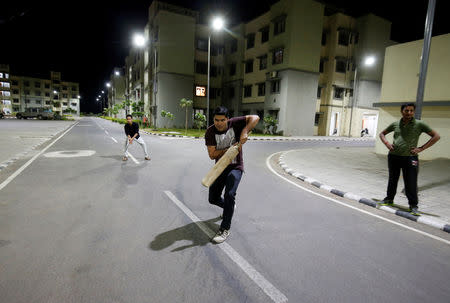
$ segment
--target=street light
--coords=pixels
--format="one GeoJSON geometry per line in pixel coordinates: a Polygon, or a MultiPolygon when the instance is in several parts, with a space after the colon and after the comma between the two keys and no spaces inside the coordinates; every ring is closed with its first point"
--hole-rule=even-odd
{"type": "Polygon", "coordinates": [[[108,83],[106,83],[106,85],[109,89],[111,86],[111,85],[108,81],[108,83]]]}
{"type": "MultiPolygon", "coordinates": [[[[210,30],[208,37],[208,64],[207,85],[207,127],[209,126],[210,116],[209,118],[210,96],[210,73],[211,53],[211,37],[212,33],[210,30]]],[[[215,31],[220,31],[224,26],[224,22],[223,18],[219,17],[215,17],[212,21],[212,26],[215,31]]]]}
{"type": "MultiPolygon", "coordinates": [[[[351,133],[352,125],[353,114],[354,108],[357,102],[356,84],[357,80],[357,74],[358,66],[356,66],[355,69],[354,79],[353,86],[353,97],[351,111],[350,123],[349,128],[349,132],[348,137],[351,137],[351,133]]],[[[363,66],[369,67],[374,65],[376,61],[376,57],[372,55],[365,57],[363,62],[364,62],[363,66]]]]}
{"type": "Polygon", "coordinates": [[[145,37],[143,36],[145,35],[139,34],[135,34],[133,38],[133,42],[135,46],[139,47],[143,47],[145,45],[146,41],[145,37]]]}
{"type": "Polygon", "coordinates": [[[115,71],[115,75],[118,76],[120,76],[120,72],[119,71],[115,71]]]}

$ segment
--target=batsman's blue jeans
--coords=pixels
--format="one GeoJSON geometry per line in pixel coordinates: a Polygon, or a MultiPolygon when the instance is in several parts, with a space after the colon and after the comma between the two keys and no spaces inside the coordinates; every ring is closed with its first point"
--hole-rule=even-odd
{"type": "Polygon", "coordinates": [[[240,182],[242,175],[242,171],[238,169],[227,168],[224,171],[209,188],[209,203],[216,205],[223,208],[223,218],[220,229],[225,230],[223,229],[229,230],[231,225],[231,221],[233,216],[235,203],[235,198],[238,186],[240,182]],[[222,192],[225,187],[224,197],[222,199],[222,192]]]}

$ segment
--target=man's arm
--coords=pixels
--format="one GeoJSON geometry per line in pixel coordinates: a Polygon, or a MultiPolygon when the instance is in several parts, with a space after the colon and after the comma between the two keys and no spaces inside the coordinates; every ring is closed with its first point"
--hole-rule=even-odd
{"type": "Polygon", "coordinates": [[[430,147],[436,143],[440,138],[440,135],[435,131],[433,130],[427,133],[431,138],[430,139],[430,140],[420,147],[413,148],[411,149],[411,153],[416,155],[417,154],[430,147]]]}
{"type": "Polygon", "coordinates": [[[258,115],[247,115],[246,118],[246,125],[242,131],[241,133],[240,140],[241,145],[245,143],[248,139],[248,134],[258,123],[260,119],[258,115]]]}
{"type": "Polygon", "coordinates": [[[394,150],[394,148],[392,144],[385,138],[385,134],[386,135],[391,132],[388,128],[384,130],[379,134],[379,136],[381,140],[384,144],[390,151],[394,150]]]}
{"type": "Polygon", "coordinates": [[[217,151],[216,146],[207,146],[208,152],[210,159],[214,160],[219,159],[226,153],[227,149],[222,150],[218,150],[217,151]]]}

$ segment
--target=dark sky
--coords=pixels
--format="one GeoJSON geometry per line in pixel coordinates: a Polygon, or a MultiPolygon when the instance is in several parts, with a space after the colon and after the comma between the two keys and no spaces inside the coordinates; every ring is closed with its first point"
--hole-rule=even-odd
{"type": "MultiPolygon", "coordinates": [[[[123,66],[125,57],[131,46],[130,38],[133,32],[143,30],[148,18],[148,10],[151,0],[145,1],[126,0],[118,4],[111,2],[100,5],[92,1],[67,2],[63,1],[54,2],[36,1],[29,3],[18,1],[9,1],[6,5],[2,3],[0,14],[0,63],[10,63],[11,74],[48,77],[50,70],[61,71],[63,80],[79,82],[82,99],[81,110],[88,112],[97,111],[101,108],[94,105],[95,97],[104,86],[114,66],[123,66]]],[[[331,7],[353,16],[358,16],[371,12],[392,21],[392,32],[391,39],[401,43],[423,38],[424,26],[428,0],[417,0],[407,1],[385,0],[373,1],[327,0],[319,2],[325,2],[331,7]]],[[[276,0],[165,0],[168,2],[200,11],[203,21],[214,12],[218,11],[225,15],[230,24],[248,21],[267,11],[276,0]]],[[[450,32],[450,24],[448,15],[449,7],[448,0],[437,0],[435,20],[433,30],[433,36],[450,32]]]]}

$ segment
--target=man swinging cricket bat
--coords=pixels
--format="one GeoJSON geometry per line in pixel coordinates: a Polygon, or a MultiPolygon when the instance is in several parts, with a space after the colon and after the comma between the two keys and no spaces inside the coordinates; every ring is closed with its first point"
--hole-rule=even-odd
{"type": "Polygon", "coordinates": [[[236,144],[240,143],[239,152],[235,159],[228,165],[209,188],[209,203],[216,205],[223,208],[222,222],[219,230],[212,240],[213,242],[218,243],[224,242],[230,233],[231,222],[235,207],[235,200],[236,192],[244,170],[242,150],[242,146],[247,141],[249,132],[257,125],[259,118],[257,115],[250,115],[232,118],[230,120],[228,109],[222,106],[218,106],[214,112],[214,124],[209,127],[205,134],[205,142],[207,146],[209,157],[217,162],[226,152],[228,148],[236,144]],[[225,188],[223,199],[222,192],[225,188]]]}

